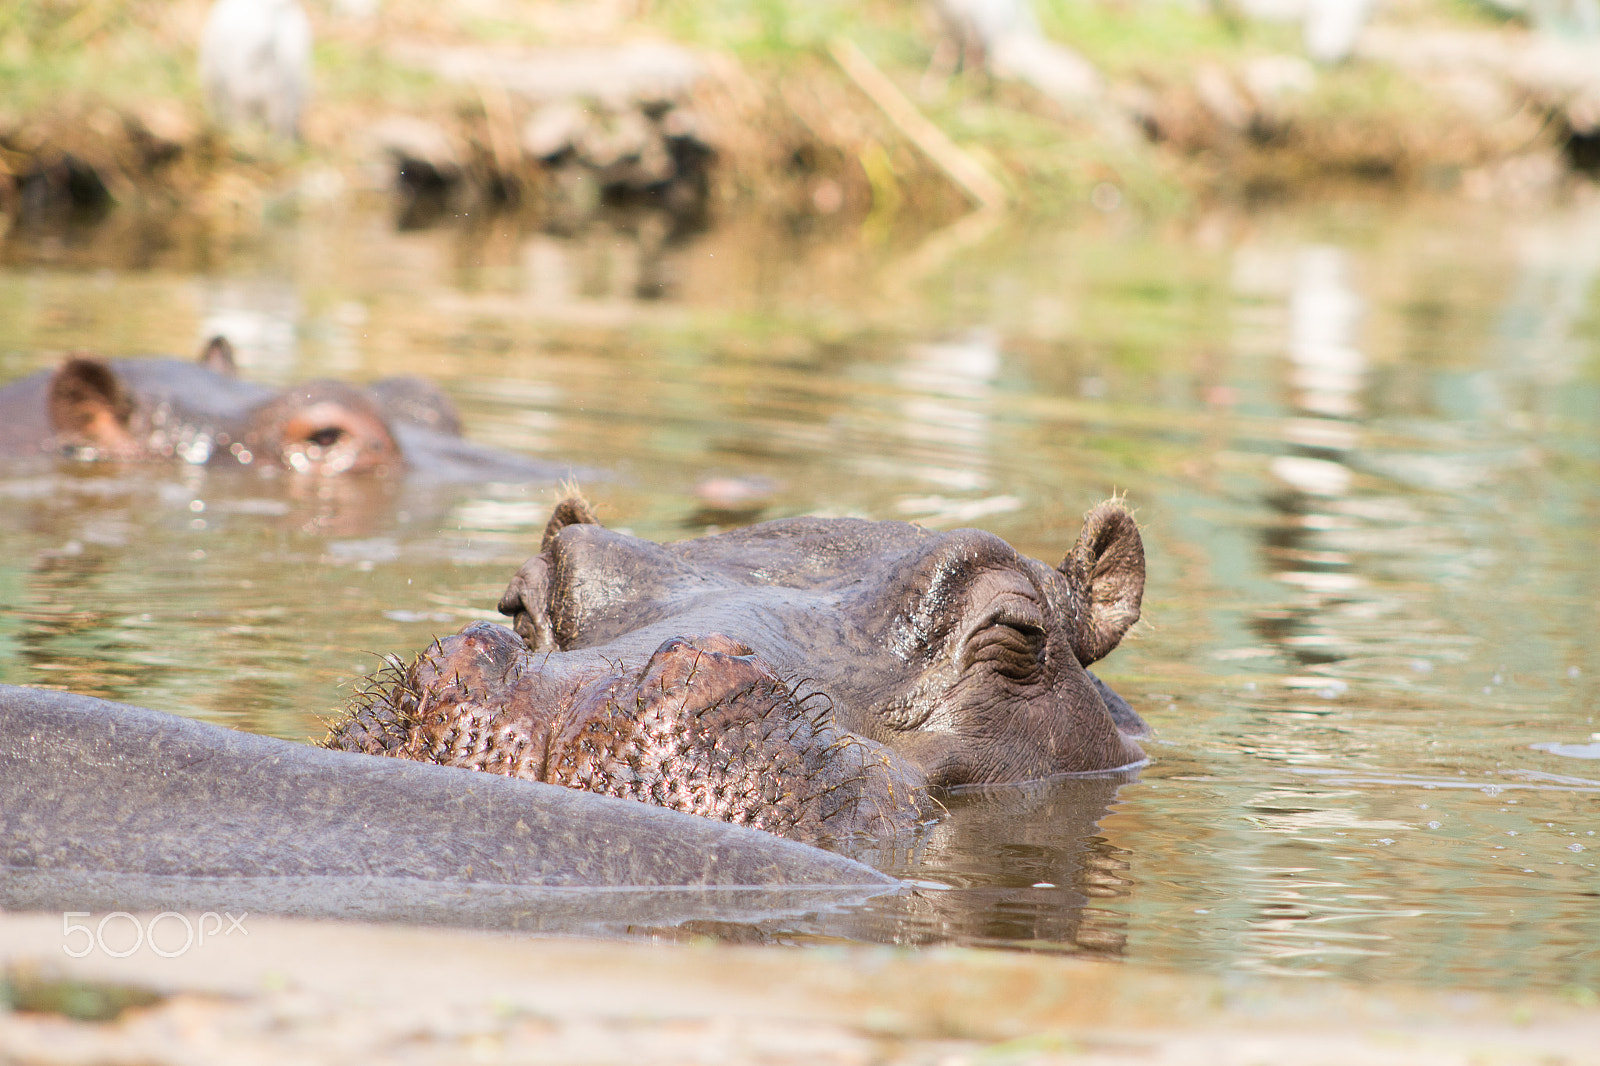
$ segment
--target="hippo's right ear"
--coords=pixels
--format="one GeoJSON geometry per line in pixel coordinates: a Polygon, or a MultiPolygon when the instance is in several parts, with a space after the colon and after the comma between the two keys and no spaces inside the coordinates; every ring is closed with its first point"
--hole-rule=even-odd
{"type": "Polygon", "coordinates": [[[499,612],[513,619],[513,627],[532,651],[556,648],[554,628],[549,611],[550,549],[560,531],[567,526],[581,524],[600,524],[589,504],[580,496],[574,494],[563,498],[556,506],[547,524],[541,544],[541,554],[528,559],[513,577],[498,604],[499,612]]]}
{"type": "Polygon", "coordinates": [[[48,416],[52,429],[63,442],[93,449],[104,456],[125,458],[135,456],[139,450],[129,426],[134,410],[133,397],[117,373],[105,361],[85,355],[74,355],[65,361],[50,378],[47,397],[48,416]]]}
{"type": "Polygon", "coordinates": [[[1058,569],[1064,574],[1074,598],[1070,638],[1076,656],[1085,667],[1109,654],[1139,617],[1145,576],[1145,557],[1138,527],[1131,514],[1116,500],[1100,504],[1086,516],[1079,538],[1058,569]]]}
{"type": "Polygon", "coordinates": [[[211,337],[202,349],[197,362],[203,367],[221,375],[229,377],[237,377],[237,365],[233,347],[224,335],[219,334],[211,337]]]}

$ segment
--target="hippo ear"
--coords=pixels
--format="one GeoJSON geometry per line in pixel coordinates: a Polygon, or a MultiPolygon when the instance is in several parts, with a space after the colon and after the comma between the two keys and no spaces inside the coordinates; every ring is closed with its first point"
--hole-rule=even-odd
{"type": "Polygon", "coordinates": [[[131,456],[139,450],[129,429],[134,407],[133,397],[118,374],[105,361],[84,355],[75,355],[62,364],[51,377],[48,387],[48,417],[53,430],[63,440],[115,456],[131,456]]]}
{"type": "Polygon", "coordinates": [[[218,334],[210,338],[202,349],[198,359],[199,365],[223,376],[237,377],[237,366],[233,347],[225,336],[218,334]]]}
{"type": "Polygon", "coordinates": [[[541,545],[541,554],[528,559],[513,577],[498,603],[499,612],[513,619],[513,627],[533,651],[556,648],[554,625],[549,613],[550,549],[561,530],[569,525],[600,524],[589,504],[568,485],[569,494],[557,504],[546,526],[541,545]]]}
{"type": "Polygon", "coordinates": [[[532,651],[556,649],[555,633],[548,606],[549,596],[549,564],[545,555],[530,558],[519,568],[499,600],[497,608],[500,613],[511,618],[514,629],[532,651]]]}
{"type": "Polygon", "coordinates": [[[1120,503],[1114,500],[1100,504],[1087,515],[1078,540],[1059,567],[1073,593],[1074,605],[1070,642],[1081,664],[1085,667],[1109,654],[1139,617],[1145,574],[1145,561],[1141,537],[1133,517],[1120,503]]]}
{"type": "Polygon", "coordinates": [[[590,504],[578,494],[574,493],[566,496],[556,505],[548,522],[543,535],[540,548],[541,553],[547,552],[561,530],[569,525],[582,524],[601,525],[590,504]]]}

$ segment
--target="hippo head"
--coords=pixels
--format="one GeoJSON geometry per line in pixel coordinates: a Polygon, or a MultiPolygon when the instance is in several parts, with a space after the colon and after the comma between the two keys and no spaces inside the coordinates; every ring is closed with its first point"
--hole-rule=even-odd
{"type": "Polygon", "coordinates": [[[312,381],[278,393],[235,380],[231,350],[221,338],[213,338],[195,364],[164,360],[104,360],[82,353],[65,360],[50,377],[47,387],[47,414],[56,442],[84,456],[119,459],[157,458],[177,455],[192,462],[233,463],[312,474],[381,471],[404,465],[402,455],[380,402],[385,398],[337,381],[312,381]]]}
{"type": "Polygon", "coordinates": [[[662,546],[603,528],[580,500],[559,505],[538,554],[519,569],[499,605],[533,653],[589,651],[613,662],[637,662],[673,637],[728,633],[796,687],[826,697],[838,727],[889,748],[919,767],[928,785],[939,787],[1022,781],[1062,773],[1112,770],[1140,762],[1144,756],[1132,738],[1146,731],[1135,713],[1085,668],[1111,652],[1140,615],[1145,560],[1136,522],[1118,501],[1103,503],[1087,514],[1081,534],[1058,567],[1025,557],[995,535],[970,529],[939,533],[903,523],[807,518],[783,520],[662,546]]]}
{"type": "Polygon", "coordinates": [[[521,566],[499,604],[516,629],[479,622],[375,678],[325,741],[331,747],[489,771],[637,799],[806,839],[906,829],[930,813],[934,789],[1121,769],[1142,762],[1140,717],[1085,668],[1112,650],[1139,615],[1145,564],[1137,525],[1118,501],[1091,510],[1076,543],[1057,568],[1021,555],[996,536],[976,530],[937,533],[902,523],[800,517],[664,546],[603,528],[583,501],[569,498],[556,507],[538,555],[521,566]]]}
{"type": "Polygon", "coordinates": [[[379,406],[365,391],[336,381],[314,381],[288,389],[269,402],[250,412],[238,449],[229,448],[242,462],[247,453],[260,461],[299,473],[327,475],[391,470],[403,465],[402,453],[379,406]]]}

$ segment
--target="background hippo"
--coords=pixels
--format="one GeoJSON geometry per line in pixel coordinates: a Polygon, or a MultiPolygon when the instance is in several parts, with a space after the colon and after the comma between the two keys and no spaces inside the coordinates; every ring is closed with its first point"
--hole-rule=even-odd
{"type": "Polygon", "coordinates": [[[364,388],[326,379],[278,389],[237,379],[229,343],[219,336],[208,343],[197,363],[170,359],[101,359],[84,353],[71,356],[53,370],[39,372],[0,389],[0,457],[67,454],[81,458],[129,460],[175,457],[191,463],[257,468],[320,475],[403,472],[448,480],[555,480],[571,472],[568,468],[490,449],[462,439],[460,421],[450,400],[435,385],[414,376],[384,379],[364,388]]]}
{"type": "Polygon", "coordinates": [[[1103,503],[1088,514],[1081,535],[1059,568],[1022,556],[996,536],[973,529],[939,533],[898,522],[798,518],[663,546],[600,527],[582,500],[566,500],[551,519],[539,554],[522,566],[499,603],[516,632],[480,622],[436,645],[409,667],[386,676],[329,738],[330,746],[463,766],[641,799],[803,838],[902,828],[927,815],[930,790],[1123,768],[1144,760],[1134,738],[1147,730],[1137,715],[1084,668],[1111,651],[1139,615],[1145,566],[1137,524],[1118,501],[1103,503]]]}

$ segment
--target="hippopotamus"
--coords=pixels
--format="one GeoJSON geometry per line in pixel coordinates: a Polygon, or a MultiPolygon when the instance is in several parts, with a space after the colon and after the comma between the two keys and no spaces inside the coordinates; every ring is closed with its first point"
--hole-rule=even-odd
{"type": "Polygon", "coordinates": [[[364,387],[331,380],[315,380],[280,390],[238,379],[229,342],[217,336],[205,346],[197,363],[167,358],[104,359],[85,353],[72,354],[53,370],[42,371],[0,388],[0,458],[53,455],[112,460],[179,459],[189,463],[310,475],[399,474],[454,481],[553,481],[575,473],[569,468],[492,449],[464,440],[453,404],[435,385],[416,377],[387,378],[364,387]]]}
{"type": "Polygon", "coordinates": [[[0,685],[0,910],[206,912],[213,918],[259,913],[573,932],[609,931],[703,919],[756,921],[847,905],[899,889],[900,882],[850,858],[756,831],[649,806],[534,782],[346,754],[228,729],[161,712],[62,692],[0,685]]]}
{"type": "Polygon", "coordinates": [[[481,770],[644,801],[806,840],[824,841],[899,833],[937,815],[939,795],[950,790],[1128,768],[1145,760],[1136,739],[1149,731],[1141,717],[1086,668],[1112,651],[1140,615],[1145,561],[1137,524],[1119,500],[1095,506],[1059,567],[1026,557],[993,534],[971,528],[941,533],[905,523],[795,517],[671,544],[654,543],[602,527],[585,501],[571,497],[556,506],[538,553],[517,570],[498,606],[513,627],[479,622],[378,674],[325,741],[330,747],[481,770]]]}

